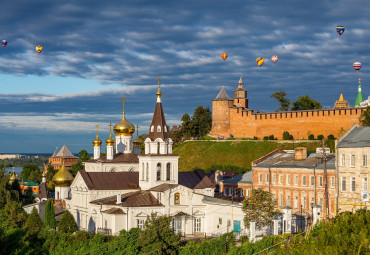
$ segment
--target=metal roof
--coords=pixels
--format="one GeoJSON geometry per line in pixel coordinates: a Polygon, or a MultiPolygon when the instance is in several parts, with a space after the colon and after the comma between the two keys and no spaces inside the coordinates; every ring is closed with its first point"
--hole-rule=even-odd
{"type": "Polygon", "coordinates": [[[349,148],[366,147],[370,147],[370,126],[365,126],[367,127],[356,127],[345,137],[338,143],[337,148],[349,148]]]}
{"type": "Polygon", "coordinates": [[[223,86],[221,90],[214,101],[215,100],[231,100],[231,99],[225,90],[223,86]]]}
{"type": "Polygon", "coordinates": [[[238,175],[230,178],[225,179],[221,182],[226,183],[252,183],[252,171],[248,171],[242,175],[238,175]]]}

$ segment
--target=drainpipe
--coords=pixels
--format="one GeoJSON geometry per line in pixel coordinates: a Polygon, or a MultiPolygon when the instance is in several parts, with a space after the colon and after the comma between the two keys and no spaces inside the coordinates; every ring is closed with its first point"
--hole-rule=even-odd
{"type": "Polygon", "coordinates": [[[271,191],[271,167],[269,167],[269,173],[268,188],[270,194],[271,191]]]}
{"type": "Polygon", "coordinates": [[[316,179],[315,166],[314,169],[314,204],[316,204],[316,179]]]}
{"type": "Polygon", "coordinates": [[[128,221],[129,217],[128,216],[128,212],[129,208],[127,206],[126,208],[126,215],[127,213],[126,219],[127,217],[126,222],[126,229],[127,233],[129,230],[128,225],[128,221]]]}

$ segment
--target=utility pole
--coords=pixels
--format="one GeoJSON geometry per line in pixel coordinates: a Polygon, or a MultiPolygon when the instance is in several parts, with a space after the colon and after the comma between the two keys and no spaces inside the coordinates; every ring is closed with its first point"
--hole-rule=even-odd
{"type": "Polygon", "coordinates": [[[327,170],[326,161],[327,161],[325,148],[324,145],[325,147],[324,141],[325,143],[325,139],[323,137],[322,144],[323,153],[324,163],[324,180],[325,194],[324,192],[325,198],[325,207],[326,217],[328,220],[329,216],[329,202],[328,189],[327,174],[327,170]]]}

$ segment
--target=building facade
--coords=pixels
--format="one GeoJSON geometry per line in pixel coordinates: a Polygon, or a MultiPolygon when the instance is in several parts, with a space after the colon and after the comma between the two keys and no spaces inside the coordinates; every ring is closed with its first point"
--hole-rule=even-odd
{"type": "MultiPolygon", "coordinates": [[[[71,166],[78,163],[78,157],[74,156],[69,150],[66,145],[63,145],[63,146],[58,153],[57,148],[55,151],[48,161],[48,165],[51,165],[56,170],[62,169],[61,168],[63,164],[67,170],[71,170],[71,166]]],[[[47,166],[46,164],[45,169],[47,172],[47,166]]]]}

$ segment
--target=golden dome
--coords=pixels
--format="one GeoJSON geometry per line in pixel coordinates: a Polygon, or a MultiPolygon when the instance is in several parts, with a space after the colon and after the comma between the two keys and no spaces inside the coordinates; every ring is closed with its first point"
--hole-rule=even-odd
{"type": "Polygon", "coordinates": [[[106,142],[107,146],[114,146],[115,141],[111,136],[111,128],[112,124],[111,123],[109,124],[110,130],[110,134],[108,139],[106,139],[106,142]]]}
{"type": "Polygon", "coordinates": [[[55,186],[68,187],[70,186],[74,178],[72,174],[65,168],[64,163],[61,168],[53,177],[53,181],[55,185],[55,186]]]}
{"type": "Polygon", "coordinates": [[[121,121],[114,125],[113,130],[116,135],[133,136],[131,135],[135,132],[135,128],[133,124],[126,120],[125,115],[124,113],[121,121]]]}
{"type": "Polygon", "coordinates": [[[136,126],[137,134],[136,138],[133,142],[134,146],[140,146],[142,142],[140,141],[138,132],[139,130],[139,125],[136,126]]]}
{"type": "Polygon", "coordinates": [[[98,129],[99,125],[95,126],[97,127],[97,133],[96,137],[93,141],[93,146],[101,146],[102,142],[98,137],[98,129]]]}

